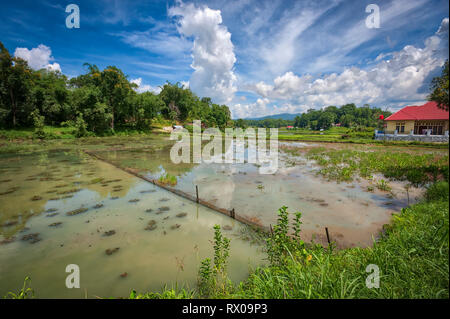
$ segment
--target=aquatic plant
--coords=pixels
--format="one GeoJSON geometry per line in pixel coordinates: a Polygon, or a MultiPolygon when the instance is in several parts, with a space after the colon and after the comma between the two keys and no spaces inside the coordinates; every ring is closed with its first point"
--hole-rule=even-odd
{"type": "Polygon", "coordinates": [[[61,225],[63,223],[61,222],[54,222],[54,223],[47,225],[50,227],[56,227],[61,225]]]}
{"type": "Polygon", "coordinates": [[[27,241],[33,244],[40,241],[41,239],[39,237],[39,233],[31,233],[33,234],[28,234],[23,236],[22,239],[23,241],[27,241]]]}
{"type": "Polygon", "coordinates": [[[156,221],[154,220],[150,220],[145,228],[145,230],[149,230],[151,231],[157,228],[156,221]]]}
{"type": "Polygon", "coordinates": [[[382,179],[378,181],[376,185],[377,188],[383,191],[389,191],[387,192],[391,191],[391,188],[387,182],[383,179],[382,179]]]}
{"type": "Polygon", "coordinates": [[[381,173],[387,178],[401,181],[406,180],[416,187],[431,182],[442,180],[449,181],[449,159],[448,154],[416,153],[386,149],[374,148],[375,151],[348,149],[327,149],[323,147],[317,147],[309,150],[306,155],[308,159],[314,160],[321,168],[318,173],[331,180],[335,180],[339,182],[346,181],[352,181],[357,175],[370,180],[374,173],[381,173]]]}
{"type": "Polygon", "coordinates": [[[9,292],[4,296],[4,299],[25,299],[34,298],[34,290],[30,287],[31,285],[31,277],[27,276],[26,276],[22,287],[17,293],[9,292]]]}
{"type": "Polygon", "coordinates": [[[81,207],[81,208],[76,209],[72,211],[67,212],[66,215],[71,216],[77,215],[85,212],[89,210],[86,208],[81,207]]]}
{"type": "Polygon", "coordinates": [[[158,181],[163,184],[167,185],[174,186],[177,184],[177,177],[173,175],[167,173],[159,177],[158,181]]]}
{"type": "Polygon", "coordinates": [[[120,248],[121,247],[116,247],[112,249],[106,249],[105,252],[107,255],[112,255],[112,254],[117,252],[120,248]]]}

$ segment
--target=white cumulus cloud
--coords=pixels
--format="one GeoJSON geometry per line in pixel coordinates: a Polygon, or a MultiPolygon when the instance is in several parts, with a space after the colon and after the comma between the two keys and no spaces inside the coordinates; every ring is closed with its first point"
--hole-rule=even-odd
{"type": "Polygon", "coordinates": [[[147,92],[149,92],[148,91],[153,93],[158,94],[161,92],[161,88],[159,87],[154,87],[150,85],[146,84],[143,84],[143,81],[141,77],[138,78],[130,80],[130,83],[133,83],[137,85],[138,86],[135,90],[140,93],[147,92]]]}
{"type": "Polygon", "coordinates": [[[21,58],[28,62],[28,65],[33,69],[38,70],[43,69],[47,69],[51,71],[57,71],[61,72],[60,64],[56,63],[49,63],[55,59],[51,55],[51,49],[47,46],[40,44],[37,48],[33,48],[30,50],[26,48],[16,48],[14,56],[21,58]]]}
{"type": "MultiPolygon", "coordinates": [[[[396,107],[415,101],[424,101],[429,92],[428,88],[432,76],[440,74],[440,70],[448,56],[448,27],[449,21],[447,17],[442,22],[437,32],[425,40],[424,47],[420,48],[410,45],[405,46],[402,50],[379,55],[375,61],[375,65],[367,69],[361,69],[357,67],[349,67],[340,73],[332,73],[315,79],[310,75],[299,76],[290,71],[274,79],[272,84],[261,82],[246,86],[247,89],[267,99],[284,101],[290,105],[297,105],[297,111],[303,110],[307,106],[311,108],[319,108],[330,105],[340,105],[348,103],[362,104],[367,103],[379,106],[385,105],[391,101],[397,101],[396,107]]],[[[254,113],[247,108],[239,104],[240,116],[244,116],[246,111],[249,116],[254,113]]],[[[247,107],[258,109],[257,105],[252,104],[247,107]]],[[[290,108],[295,110],[295,106],[290,108]]]]}
{"type": "Polygon", "coordinates": [[[194,38],[192,53],[193,61],[191,65],[194,71],[189,81],[190,88],[199,95],[211,97],[216,103],[228,103],[232,100],[237,89],[235,85],[236,79],[233,68],[236,59],[230,33],[222,23],[221,10],[213,10],[205,6],[197,7],[192,4],[185,4],[179,1],[176,7],[169,8],[169,15],[173,17],[178,17],[178,31],[185,36],[194,38]]]}

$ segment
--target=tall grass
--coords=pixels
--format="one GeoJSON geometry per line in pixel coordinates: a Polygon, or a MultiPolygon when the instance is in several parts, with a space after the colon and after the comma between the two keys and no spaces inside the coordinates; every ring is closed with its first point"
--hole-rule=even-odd
{"type": "Polygon", "coordinates": [[[307,157],[314,160],[322,167],[318,173],[332,180],[343,181],[352,181],[356,176],[360,176],[364,178],[369,178],[375,173],[381,173],[387,178],[399,180],[406,180],[416,185],[422,185],[429,182],[435,182],[439,180],[443,180],[448,181],[449,175],[449,159],[448,155],[439,155],[430,153],[426,154],[411,154],[404,152],[388,150],[378,150],[374,152],[369,151],[345,149],[341,150],[329,150],[323,147],[312,148],[308,153],[307,157]]]}

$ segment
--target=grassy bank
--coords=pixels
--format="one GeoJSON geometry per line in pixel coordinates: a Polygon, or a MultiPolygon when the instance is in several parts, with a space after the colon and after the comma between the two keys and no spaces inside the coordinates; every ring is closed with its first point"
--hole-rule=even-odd
{"type": "MultiPolygon", "coordinates": [[[[274,228],[274,235],[267,240],[267,250],[270,262],[269,266],[255,269],[246,281],[234,285],[225,279],[222,273],[218,272],[214,275],[216,262],[211,269],[202,262],[199,273],[199,288],[194,290],[178,289],[167,289],[160,293],[131,293],[130,298],[303,298],[449,298],[449,220],[448,183],[441,182],[431,186],[422,202],[405,209],[393,216],[392,223],[386,226],[382,235],[371,248],[353,248],[341,250],[303,243],[295,234],[301,224],[297,223],[292,230],[293,236],[288,237],[287,212],[283,207],[279,212],[279,222],[274,228]],[[366,280],[373,270],[365,271],[369,265],[377,265],[380,277],[378,288],[367,288],[366,280]]],[[[215,249],[214,260],[220,255],[220,241],[215,240],[214,245],[215,249]]],[[[223,267],[223,259],[219,264],[219,268],[223,267]]]]}
{"type": "MultiPolygon", "coordinates": [[[[325,142],[330,143],[342,143],[365,144],[410,146],[426,146],[434,148],[448,148],[448,143],[438,143],[411,141],[382,141],[373,139],[373,129],[369,128],[362,130],[355,130],[344,128],[335,127],[325,131],[315,131],[303,129],[291,130],[279,129],[277,138],[281,141],[325,142]]],[[[130,136],[149,135],[164,132],[163,127],[172,125],[170,121],[154,121],[149,129],[144,129],[138,130],[134,128],[122,127],[117,127],[114,133],[115,136],[130,136]]],[[[37,140],[34,128],[21,128],[19,129],[0,129],[0,142],[15,141],[26,141],[37,140]]],[[[43,129],[45,136],[44,140],[65,139],[76,139],[76,127],[71,127],[45,126],[43,129]]],[[[92,132],[91,136],[96,136],[92,132]]]]}

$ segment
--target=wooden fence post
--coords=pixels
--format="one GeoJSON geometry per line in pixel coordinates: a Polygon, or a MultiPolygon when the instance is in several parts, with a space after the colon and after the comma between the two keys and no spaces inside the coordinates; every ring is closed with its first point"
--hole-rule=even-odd
{"type": "Polygon", "coordinates": [[[198,187],[198,186],[197,184],[196,187],[196,202],[199,203],[198,187]]]}

